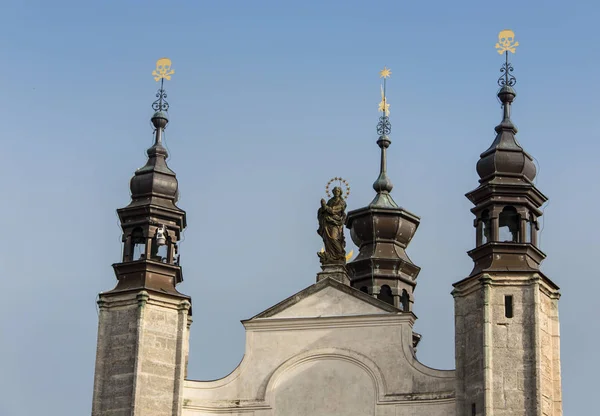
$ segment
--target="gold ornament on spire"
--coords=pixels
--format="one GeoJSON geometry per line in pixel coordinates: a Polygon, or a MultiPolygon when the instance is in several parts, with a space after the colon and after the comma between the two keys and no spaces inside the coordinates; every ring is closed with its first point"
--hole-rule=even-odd
{"type": "Polygon", "coordinates": [[[389,116],[389,110],[390,104],[387,103],[386,92],[386,79],[390,77],[391,73],[391,69],[384,67],[384,69],[379,72],[380,78],[384,78],[383,83],[381,86],[381,101],[378,107],[378,111],[384,113],[384,116],[389,116]]]}
{"type": "Polygon", "coordinates": [[[519,46],[519,42],[515,42],[515,36],[513,31],[507,29],[499,32],[498,37],[498,43],[496,43],[495,47],[498,53],[502,54],[509,51],[514,54],[516,51],[516,47],[519,46]]]}
{"type": "Polygon", "coordinates": [[[152,73],[156,82],[160,81],[160,87],[156,95],[157,99],[152,105],[152,108],[156,111],[168,111],[169,105],[166,100],[167,96],[166,92],[164,88],[164,80],[170,80],[175,71],[171,68],[172,64],[170,58],[159,58],[156,63],[156,69],[152,73]]]}
{"type": "Polygon", "coordinates": [[[387,103],[383,86],[381,86],[381,101],[379,104],[378,111],[380,112],[384,112],[385,116],[389,116],[389,110],[390,104],[387,103]]]}
{"type": "Polygon", "coordinates": [[[391,69],[388,69],[387,67],[383,67],[385,68],[379,72],[381,78],[389,78],[391,74],[391,69]]]}
{"type": "Polygon", "coordinates": [[[160,58],[156,63],[156,69],[151,73],[154,77],[155,81],[159,82],[158,81],[163,79],[170,80],[175,71],[170,68],[172,64],[170,58],[160,58]]]}

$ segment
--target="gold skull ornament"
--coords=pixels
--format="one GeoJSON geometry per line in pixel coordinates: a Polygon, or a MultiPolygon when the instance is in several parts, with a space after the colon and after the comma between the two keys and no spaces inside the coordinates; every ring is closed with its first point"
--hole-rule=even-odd
{"type": "Polygon", "coordinates": [[[160,58],[156,63],[156,69],[152,73],[156,82],[162,79],[170,80],[172,75],[174,74],[174,70],[171,69],[171,60],[168,58],[160,58]]]}
{"type": "Polygon", "coordinates": [[[519,47],[519,43],[514,41],[515,37],[513,30],[501,30],[498,35],[498,42],[495,46],[499,54],[509,51],[514,54],[518,45],[519,47]]]}

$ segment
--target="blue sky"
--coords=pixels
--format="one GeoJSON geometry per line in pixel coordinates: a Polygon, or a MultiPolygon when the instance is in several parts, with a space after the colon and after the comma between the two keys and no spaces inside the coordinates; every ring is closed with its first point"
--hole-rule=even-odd
{"type": "Polygon", "coordinates": [[[348,209],[360,208],[371,201],[379,164],[375,129],[379,96],[378,71],[386,64],[393,73],[388,85],[392,127],[389,167],[395,201],[420,217],[422,222],[407,252],[422,269],[415,294],[416,330],[424,336],[417,355],[424,364],[440,368],[454,368],[452,283],[467,276],[473,264],[465,252],[474,246],[471,206],[464,194],[477,186],[476,161],[492,141],[502,112],[495,96],[502,58],[493,49],[499,29],[512,28],[520,45],[512,60],[517,80],[513,117],[521,144],[539,163],[538,187],[551,199],[545,208],[541,247],[548,255],[542,270],[563,289],[560,303],[564,413],[576,415],[591,409],[600,362],[595,346],[600,342],[596,299],[600,286],[595,258],[600,250],[594,209],[600,202],[598,191],[600,139],[597,126],[599,87],[597,76],[600,53],[597,29],[600,5],[593,1],[534,1],[508,4],[477,1],[368,2],[364,1],[188,1],[170,2],[144,1],[3,1],[0,30],[3,61],[2,113],[1,216],[5,239],[0,239],[0,273],[4,297],[0,305],[1,415],[78,415],[90,412],[97,330],[96,293],[113,288],[115,279],[110,265],[120,259],[120,230],[115,210],[128,204],[130,175],[145,163],[145,150],[152,143],[151,106],[157,86],[151,75],[156,59],[168,55],[176,72],[167,86],[171,122],[166,132],[170,167],[178,174],[181,194],[180,207],[188,212],[188,228],[180,250],[185,280],[179,289],[194,298],[189,378],[218,379],[231,371],[243,357],[244,332],[240,322],[315,282],[320,245],[315,214],[328,179],[344,176],[353,186],[348,209]]]}

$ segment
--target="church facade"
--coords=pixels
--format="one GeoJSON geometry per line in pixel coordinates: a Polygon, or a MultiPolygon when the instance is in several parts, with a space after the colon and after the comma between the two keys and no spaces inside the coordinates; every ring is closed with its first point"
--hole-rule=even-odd
{"type": "Polygon", "coordinates": [[[454,283],[455,343],[456,370],[435,370],[419,362],[415,354],[421,336],[412,330],[416,317],[412,311],[416,281],[420,270],[405,252],[419,225],[419,217],[396,204],[386,169],[390,126],[384,94],[377,143],[381,150],[380,173],[374,184],[375,198],[364,207],[346,213],[341,188],[334,188],[330,201],[322,201],[319,211],[319,234],[323,237],[325,250],[320,255],[322,267],[314,284],[242,323],[246,331],[245,355],[238,367],[224,378],[212,381],[188,381],[186,372],[192,316],[192,300],[175,288],[183,279],[177,247],[187,214],[177,206],[178,185],[175,173],[166,165],[167,152],[161,140],[169,119],[161,96],[151,120],[155,129],[155,143],[147,152],[149,161],[130,179],[131,203],[118,211],[123,233],[123,260],[113,265],[117,281],[115,289],[99,294],[99,320],[92,416],[205,416],[210,415],[263,416],[562,416],[558,306],[559,289],[539,268],[545,255],[537,245],[538,221],[547,198],[534,186],[535,164],[516,139],[517,130],[509,117],[516,93],[507,74],[498,95],[503,105],[503,117],[496,129],[496,138],[477,163],[479,185],[466,195],[473,204],[475,247],[468,253],[475,265],[462,281],[454,283]],[[359,249],[357,257],[346,264],[344,226],[359,249]]]}

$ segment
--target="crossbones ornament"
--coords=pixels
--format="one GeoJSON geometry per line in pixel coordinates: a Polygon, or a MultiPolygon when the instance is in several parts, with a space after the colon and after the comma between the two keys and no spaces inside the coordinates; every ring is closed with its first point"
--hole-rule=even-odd
{"type": "Polygon", "coordinates": [[[156,63],[156,69],[152,73],[156,82],[162,79],[170,80],[172,75],[174,74],[174,70],[171,69],[171,60],[168,58],[160,58],[156,63]]]}
{"type": "Polygon", "coordinates": [[[499,33],[498,38],[499,42],[495,46],[499,54],[503,54],[504,52],[509,51],[514,54],[519,43],[514,41],[514,32],[511,30],[503,30],[499,33]]]}

